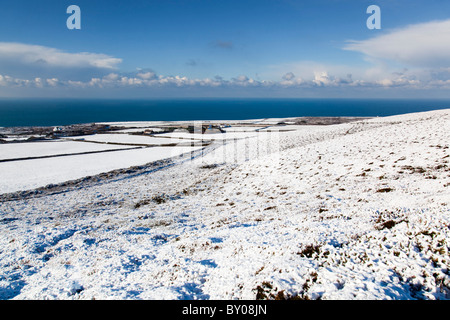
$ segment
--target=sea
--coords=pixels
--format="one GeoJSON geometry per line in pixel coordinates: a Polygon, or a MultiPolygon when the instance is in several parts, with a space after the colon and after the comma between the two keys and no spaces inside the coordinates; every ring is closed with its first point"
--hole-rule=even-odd
{"type": "Polygon", "coordinates": [[[0,102],[0,127],[27,126],[58,126],[83,123],[137,121],[224,120],[239,120],[273,118],[313,116],[332,116],[377,117],[450,108],[450,99],[443,100],[437,99],[290,99],[147,99],[143,100],[123,99],[20,99],[2,98],[0,102]]]}

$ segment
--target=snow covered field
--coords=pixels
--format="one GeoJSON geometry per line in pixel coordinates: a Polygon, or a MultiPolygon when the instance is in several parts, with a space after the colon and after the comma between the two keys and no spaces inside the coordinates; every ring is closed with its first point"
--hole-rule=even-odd
{"type": "Polygon", "coordinates": [[[78,136],[71,138],[75,140],[81,139],[87,141],[92,141],[106,143],[114,143],[134,145],[142,145],[153,146],[158,145],[179,144],[183,142],[183,140],[177,139],[165,138],[161,138],[141,135],[119,134],[97,134],[95,135],[78,136]]]}
{"type": "MultiPolygon", "coordinates": [[[[201,147],[154,147],[150,148],[141,148],[129,150],[123,150],[112,152],[88,154],[49,158],[17,161],[0,163],[0,193],[7,193],[41,187],[51,184],[56,184],[71,180],[78,179],[122,168],[142,165],[159,160],[172,157],[200,149],[201,147]]],[[[85,144],[79,141],[78,144],[85,144]]]]}
{"type": "Polygon", "coordinates": [[[258,133],[253,132],[233,132],[221,134],[209,134],[193,133],[193,134],[185,132],[175,132],[159,134],[159,136],[169,137],[173,138],[190,139],[216,140],[226,140],[239,139],[254,136],[258,133]]]}
{"type": "MultiPolygon", "coordinates": [[[[101,182],[87,181],[83,187],[56,193],[30,194],[15,200],[0,195],[0,274],[0,299],[289,299],[450,299],[450,110],[443,110],[381,118],[330,126],[311,127],[290,132],[263,133],[238,140],[220,141],[204,149],[204,154],[191,160],[176,161],[169,167],[101,182]]],[[[14,176],[2,167],[0,177],[14,184],[14,176]]],[[[33,170],[57,167],[43,162],[33,170]]],[[[110,161],[93,159],[101,167],[110,161]]]]}
{"type": "Polygon", "coordinates": [[[54,155],[60,155],[78,153],[111,150],[118,150],[128,148],[127,146],[109,145],[103,144],[76,142],[78,141],[65,141],[55,140],[57,141],[35,142],[14,143],[8,144],[0,144],[0,160],[34,157],[40,157],[54,155]]]}

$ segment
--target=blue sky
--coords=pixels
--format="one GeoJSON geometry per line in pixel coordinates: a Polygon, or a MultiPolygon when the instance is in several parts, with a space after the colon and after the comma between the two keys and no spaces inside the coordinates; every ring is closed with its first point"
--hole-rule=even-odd
{"type": "Polygon", "coordinates": [[[91,1],[17,0],[2,3],[0,13],[0,96],[155,97],[212,96],[341,97],[411,97],[449,97],[450,77],[450,49],[449,40],[450,2],[446,0],[387,0],[383,1],[349,0],[256,0],[225,1],[221,0],[167,0],[91,1]],[[66,28],[67,7],[74,4],[81,8],[81,30],[70,30],[66,28]],[[366,27],[367,7],[374,4],[381,8],[381,30],[370,30],[366,27]]]}

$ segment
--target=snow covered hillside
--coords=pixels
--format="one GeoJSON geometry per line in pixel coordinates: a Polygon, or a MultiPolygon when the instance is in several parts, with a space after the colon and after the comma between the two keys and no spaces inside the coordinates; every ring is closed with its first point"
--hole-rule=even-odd
{"type": "Polygon", "coordinates": [[[80,182],[75,186],[63,185],[54,190],[0,195],[0,299],[450,299],[450,109],[373,119],[331,126],[300,126],[289,132],[263,132],[240,139],[217,141],[197,152],[194,157],[176,157],[156,165],[141,166],[131,172],[123,171],[80,182]]]}

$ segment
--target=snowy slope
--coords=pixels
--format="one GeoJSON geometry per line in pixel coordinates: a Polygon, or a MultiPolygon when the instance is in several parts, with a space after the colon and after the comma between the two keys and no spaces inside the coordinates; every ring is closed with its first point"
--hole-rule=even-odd
{"type": "Polygon", "coordinates": [[[0,299],[254,299],[258,298],[347,299],[450,299],[450,293],[450,206],[450,110],[437,111],[366,120],[355,123],[268,134],[222,143],[205,151],[204,155],[168,168],[102,184],[86,184],[84,188],[0,203],[0,299]]]}

